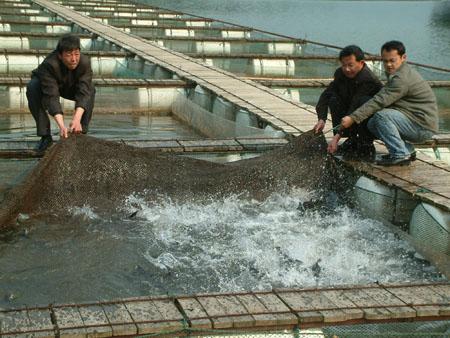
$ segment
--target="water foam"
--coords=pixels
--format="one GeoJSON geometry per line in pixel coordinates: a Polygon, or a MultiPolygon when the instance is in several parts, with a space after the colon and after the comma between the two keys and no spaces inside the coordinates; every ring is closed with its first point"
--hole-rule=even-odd
{"type": "Polygon", "coordinates": [[[274,193],[263,202],[243,199],[236,195],[208,202],[179,204],[165,198],[154,204],[147,204],[137,196],[129,196],[126,205],[127,212],[135,214],[139,235],[147,244],[142,256],[165,278],[177,277],[182,285],[181,290],[186,292],[201,291],[233,291],[253,289],[269,289],[273,287],[286,287],[368,283],[377,281],[386,282],[418,280],[428,278],[427,273],[437,274],[435,270],[431,272],[427,263],[414,258],[414,250],[409,244],[401,240],[380,222],[363,218],[346,206],[337,206],[333,212],[325,215],[319,210],[302,212],[298,210],[299,203],[309,199],[310,195],[303,190],[293,190],[287,194],[274,193]]]}

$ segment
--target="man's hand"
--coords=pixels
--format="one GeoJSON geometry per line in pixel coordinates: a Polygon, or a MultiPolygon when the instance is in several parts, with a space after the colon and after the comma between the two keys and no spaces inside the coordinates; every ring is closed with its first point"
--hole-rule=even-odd
{"type": "Polygon", "coordinates": [[[54,118],[60,130],[60,137],[63,138],[67,138],[68,136],[68,129],[65,127],[63,115],[61,113],[55,115],[54,118]]]}
{"type": "Polygon", "coordinates": [[[71,132],[77,134],[81,133],[82,132],[81,119],[84,113],[84,109],[80,107],[76,107],[72,120],[69,126],[70,133],[71,132]]]}
{"type": "Polygon", "coordinates": [[[338,143],[341,137],[339,134],[336,134],[333,138],[328,145],[327,150],[328,153],[332,154],[336,152],[338,147],[338,143]]]}
{"type": "Polygon", "coordinates": [[[346,116],[341,119],[341,127],[344,128],[348,128],[352,126],[354,122],[354,121],[350,116],[346,116]]]}
{"type": "Polygon", "coordinates": [[[69,125],[69,131],[72,133],[78,134],[82,132],[82,127],[80,121],[76,121],[72,120],[72,121],[69,125]]]}
{"type": "Polygon", "coordinates": [[[60,128],[60,137],[63,138],[68,138],[68,135],[69,131],[67,127],[66,129],[65,125],[63,128],[60,128]]]}
{"type": "Polygon", "coordinates": [[[314,127],[314,132],[317,133],[322,132],[325,126],[325,121],[321,119],[319,119],[319,120],[314,127]]]}

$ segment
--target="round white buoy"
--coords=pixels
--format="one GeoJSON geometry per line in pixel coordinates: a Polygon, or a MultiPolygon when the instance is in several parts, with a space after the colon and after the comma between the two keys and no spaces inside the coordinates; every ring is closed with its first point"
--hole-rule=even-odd
{"type": "Polygon", "coordinates": [[[230,42],[203,41],[199,41],[195,43],[195,51],[198,53],[206,54],[210,53],[219,54],[230,54],[231,50],[231,46],[230,42]]]}
{"type": "Polygon", "coordinates": [[[3,32],[10,32],[11,30],[11,25],[8,23],[1,23],[0,26],[0,31],[3,32]]]}
{"type": "Polygon", "coordinates": [[[267,46],[269,55],[270,54],[300,54],[302,49],[301,45],[299,44],[294,43],[290,42],[272,42],[274,43],[269,43],[267,46]]]}
{"type": "Polygon", "coordinates": [[[27,102],[25,92],[26,91],[25,87],[9,87],[8,90],[9,108],[12,109],[23,109],[27,106],[26,103],[27,102]]]}
{"type": "Polygon", "coordinates": [[[1,48],[5,49],[9,48],[14,49],[12,48],[19,49],[29,49],[30,47],[29,39],[25,37],[13,37],[4,36],[0,37],[0,44],[1,48]]]}
{"type": "Polygon", "coordinates": [[[274,75],[293,76],[295,72],[295,64],[294,60],[281,60],[259,59],[253,59],[253,74],[257,76],[262,75],[274,75]]]}

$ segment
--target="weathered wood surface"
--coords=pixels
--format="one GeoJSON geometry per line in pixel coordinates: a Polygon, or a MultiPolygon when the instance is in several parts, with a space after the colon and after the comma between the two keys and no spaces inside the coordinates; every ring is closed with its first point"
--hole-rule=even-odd
{"type": "Polygon", "coordinates": [[[248,331],[290,329],[297,326],[321,328],[325,325],[350,324],[366,324],[390,321],[450,320],[450,283],[431,283],[425,284],[354,285],[330,288],[280,289],[264,292],[252,292],[203,294],[168,297],[144,297],[104,302],[58,305],[46,307],[4,310],[0,310],[0,336],[69,337],[87,337],[132,336],[150,334],[172,334],[179,335],[204,329],[203,333],[217,329],[248,331]]]}

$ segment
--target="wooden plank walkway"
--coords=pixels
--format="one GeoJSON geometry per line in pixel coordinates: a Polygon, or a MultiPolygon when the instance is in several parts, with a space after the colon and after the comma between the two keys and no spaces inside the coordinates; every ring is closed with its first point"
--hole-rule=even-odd
{"type": "Polygon", "coordinates": [[[46,337],[62,336],[81,337],[133,336],[149,334],[178,336],[193,333],[197,335],[213,334],[215,330],[230,330],[244,332],[291,330],[295,328],[320,328],[326,326],[357,324],[367,324],[404,321],[429,321],[450,319],[450,283],[429,283],[404,285],[400,284],[384,285],[376,284],[365,286],[348,286],[328,288],[280,289],[264,292],[250,292],[210,294],[198,294],[190,296],[158,297],[139,297],[113,301],[76,304],[56,304],[42,307],[0,310],[0,336],[20,335],[46,337]]]}

